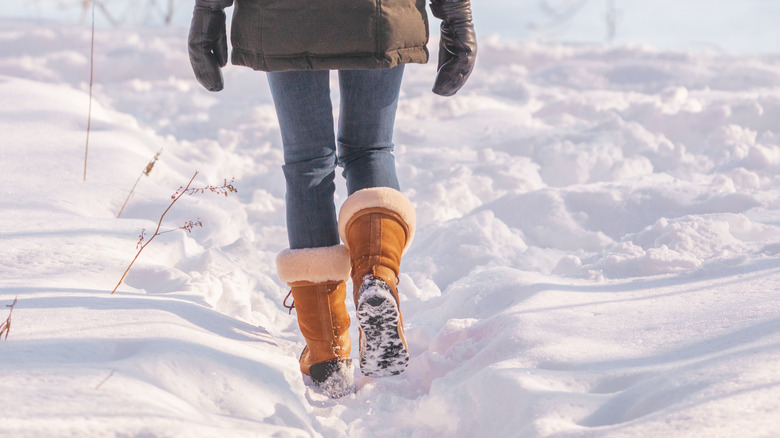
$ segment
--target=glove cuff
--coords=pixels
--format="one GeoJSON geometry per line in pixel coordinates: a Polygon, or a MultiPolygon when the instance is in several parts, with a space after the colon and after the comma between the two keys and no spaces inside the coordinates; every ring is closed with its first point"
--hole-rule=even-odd
{"type": "Polygon", "coordinates": [[[471,11],[470,7],[471,5],[469,0],[432,0],[430,4],[431,12],[435,17],[445,21],[451,18],[457,18],[471,20],[471,11]]]}

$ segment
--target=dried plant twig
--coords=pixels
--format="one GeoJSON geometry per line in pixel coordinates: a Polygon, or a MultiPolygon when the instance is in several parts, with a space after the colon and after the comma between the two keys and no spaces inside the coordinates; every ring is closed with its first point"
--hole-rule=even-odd
{"type": "Polygon", "coordinates": [[[188,221],[182,226],[175,229],[163,231],[162,231],[157,234],[163,234],[179,230],[183,230],[189,232],[187,233],[191,233],[193,228],[198,227],[202,227],[203,225],[199,218],[198,220],[192,221],[188,221]]]}
{"type": "Polygon", "coordinates": [[[4,337],[6,341],[10,332],[11,324],[11,318],[14,307],[16,305],[18,297],[15,297],[13,303],[5,306],[11,309],[10,310],[9,314],[6,320],[0,327],[0,337],[4,337]]]}
{"type": "Polygon", "coordinates": [[[139,241],[140,247],[137,253],[125,271],[117,284],[111,293],[113,294],[121,284],[132,266],[140,255],[144,248],[149,245],[154,238],[158,235],[163,220],[165,216],[175,203],[179,199],[186,193],[198,173],[197,170],[183,191],[180,188],[172,197],[172,201],[162,214],[158,222],[157,228],[154,233],[147,241],[142,243],[144,236],[143,230],[139,241]]]}
{"type": "Polygon", "coordinates": [[[113,370],[112,370],[109,375],[102,380],[94,389],[97,390],[113,376],[115,371],[113,370]]]}
{"type": "Polygon", "coordinates": [[[136,187],[142,176],[149,176],[150,172],[152,171],[155,164],[157,162],[162,151],[161,148],[154,156],[152,160],[148,163],[145,169],[139,175],[136,181],[130,191],[123,205],[117,215],[118,219],[121,215],[128,202],[132,196],[136,187]]]}
{"type": "Polygon", "coordinates": [[[93,88],[94,68],[94,51],[95,29],[95,3],[93,0],[92,7],[92,22],[91,39],[90,62],[89,100],[88,109],[88,118],[86,140],[85,148],[84,165],[83,180],[86,181],[87,175],[87,160],[88,156],[89,140],[91,129],[91,121],[92,99],[93,88]]]}
{"type": "Polygon", "coordinates": [[[552,6],[548,0],[543,0],[539,2],[539,6],[542,12],[549,17],[549,22],[542,24],[536,23],[532,23],[528,26],[532,31],[543,32],[550,32],[565,25],[570,22],[573,17],[587,4],[589,0],[566,0],[562,5],[556,4],[552,6]]]}
{"type": "Polygon", "coordinates": [[[82,13],[82,21],[87,9],[91,3],[92,7],[93,22],[94,20],[94,11],[95,7],[99,8],[104,17],[113,27],[117,27],[121,24],[120,21],[113,17],[107,6],[102,1],[94,0],[84,0],[82,4],[82,9],[85,13],[82,13]]]}
{"type": "MultiPolygon", "coordinates": [[[[160,231],[164,217],[178,200],[186,194],[192,195],[193,194],[209,192],[226,195],[227,197],[229,193],[234,193],[238,190],[232,185],[233,178],[229,184],[226,179],[222,186],[208,186],[200,188],[190,188],[191,185],[198,173],[197,170],[186,186],[180,187],[171,197],[172,201],[162,214],[158,222],[156,230],[148,240],[145,240],[145,229],[141,232],[137,246],[138,250],[135,256],[110,294],[116,293],[115,292],[121,284],[129,271],[141,253],[152,241],[157,236],[174,230],[160,231]]],[[[203,225],[199,219],[195,221],[189,221],[184,225],[175,230],[181,229],[191,232],[194,227],[203,225]]]]}
{"type": "Polygon", "coordinates": [[[172,199],[179,195],[179,191],[182,191],[192,195],[193,194],[202,194],[208,191],[212,193],[222,194],[227,197],[229,193],[238,192],[233,185],[234,181],[232,178],[229,184],[225,178],[222,186],[209,186],[198,188],[181,188],[181,186],[173,196],[172,194],[172,199]]]}

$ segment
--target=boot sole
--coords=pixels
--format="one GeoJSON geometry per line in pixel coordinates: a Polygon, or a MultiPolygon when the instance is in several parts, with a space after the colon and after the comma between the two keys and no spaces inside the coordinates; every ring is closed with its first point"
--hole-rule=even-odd
{"type": "Polygon", "coordinates": [[[339,398],[349,394],[355,392],[353,369],[351,359],[338,359],[311,365],[310,370],[312,381],[320,388],[331,398],[339,398]]]}
{"type": "Polygon", "coordinates": [[[361,333],[360,354],[360,368],[363,375],[374,377],[382,377],[396,375],[404,371],[409,361],[409,354],[399,332],[399,311],[390,289],[381,279],[371,278],[364,281],[358,294],[357,317],[361,333]]]}

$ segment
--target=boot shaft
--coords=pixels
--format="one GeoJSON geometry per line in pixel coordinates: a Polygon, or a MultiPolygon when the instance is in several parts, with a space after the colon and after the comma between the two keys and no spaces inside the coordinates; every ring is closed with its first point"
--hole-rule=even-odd
{"type": "Polygon", "coordinates": [[[396,286],[398,279],[401,257],[412,241],[415,229],[415,213],[411,202],[400,192],[392,188],[379,187],[360,190],[352,194],[343,204],[339,216],[339,229],[342,240],[349,250],[352,267],[351,277],[353,281],[353,298],[357,303],[357,293],[366,276],[380,277],[390,288],[398,302],[396,286]]]}
{"type": "MultiPolygon", "coordinates": [[[[367,276],[379,277],[394,289],[397,284],[402,253],[409,237],[409,228],[399,215],[389,210],[381,208],[369,208],[361,211],[353,217],[345,227],[347,242],[350,249],[350,257],[352,265],[352,279],[356,291],[367,276]]],[[[358,297],[354,296],[355,302],[358,297]]]]}
{"type": "Polygon", "coordinates": [[[317,363],[332,360],[349,358],[351,350],[351,344],[348,331],[350,324],[350,318],[345,305],[346,293],[346,282],[311,283],[302,281],[290,284],[297,314],[298,325],[308,347],[308,353],[305,362],[301,364],[303,369],[317,363]]]}

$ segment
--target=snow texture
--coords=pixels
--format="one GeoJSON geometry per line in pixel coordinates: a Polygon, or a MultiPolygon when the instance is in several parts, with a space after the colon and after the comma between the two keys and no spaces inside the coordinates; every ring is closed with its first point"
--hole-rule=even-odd
{"type": "MultiPolygon", "coordinates": [[[[226,90],[215,95],[200,88],[189,69],[184,29],[97,29],[95,52],[95,83],[87,179],[82,181],[88,100],[90,32],[87,28],[0,18],[0,322],[18,295],[8,339],[0,342],[0,437],[82,436],[577,437],[769,437],[780,433],[780,58],[658,51],[648,47],[573,45],[483,38],[477,70],[457,97],[446,99],[430,93],[436,65],[408,67],[396,127],[397,164],[402,187],[418,211],[418,235],[402,262],[399,289],[411,362],[401,375],[377,379],[355,374],[356,392],[334,401],[302,379],[296,360],[304,344],[295,320],[282,306],[288,288],[277,279],[273,260],[286,246],[281,139],[264,75],[237,67],[225,68],[226,90]],[[208,193],[183,196],[165,217],[164,230],[198,219],[204,227],[162,234],[146,248],[114,296],[110,292],[133,257],[142,228],[149,234],[175,191],[197,171],[194,186],[219,185],[233,177],[239,192],[226,197],[208,193]],[[149,176],[143,176],[120,220],[115,217],[138,175],[161,148],[160,159],[149,176]]],[[[339,184],[337,204],[344,202],[345,188],[339,184]]]]}
{"type": "Polygon", "coordinates": [[[308,376],[302,377],[307,384],[316,385],[327,395],[332,398],[339,398],[355,392],[354,378],[355,374],[351,359],[347,360],[338,360],[327,363],[330,374],[324,379],[320,381],[316,381],[308,376]]]}

